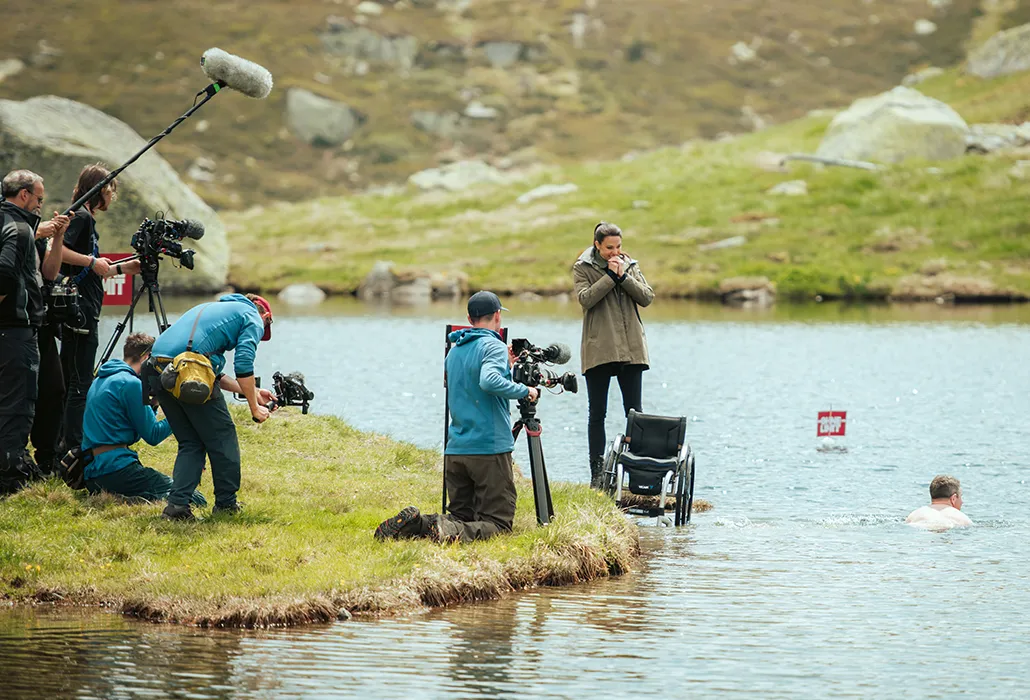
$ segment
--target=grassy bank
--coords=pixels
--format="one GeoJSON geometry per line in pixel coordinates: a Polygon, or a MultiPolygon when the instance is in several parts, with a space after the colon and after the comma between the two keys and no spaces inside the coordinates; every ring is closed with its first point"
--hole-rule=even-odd
{"type": "MultiPolygon", "coordinates": [[[[601,495],[579,485],[553,484],[552,489],[556,519],[548,528],[536,528],[528,479],[519,480],[519,505],[513,535],[479,543],[443,546],[426,541],[376,542],[371,535],[378,522],[411,503],[429,512],[439,511],[440,454],[353,429],[336,418],[283,413],[259,428],[238,410],[237,421],[244,461],[241,497],[247,508],[241,516],[209,516],[194,525],[160,520],[161,505],[129,504],[110,496],[94,497],[70,490],[56,480],[37,485],[0,502],[0,596],[14,603],[46,602],[106,606],[151,620],[210,626],[264,626],[335,620],[341,608],[356,614],[378,614],[496,598],[510,591],[541,585],[568,584],[621,573],[632,566],[638,554],[636,528],[601,495]]],[[[170,474],[175,452],[174,438],[158,448],[141,449],[142,461],[170,474]]],[[[201,488],[211,502],[209,471],[201,488]]]]}
{"type": "MultiPolygon", "coordinates": [[[[763,276],[776,284],[780,298],[932,298],[947,294],[992,300],[1030,296],[1030,242],[1026,182],[1009,173],[1025,155],[971,156],[940,163],[910,162],[877,172],[791,163],[789,173],[767,172],[754,165],[760,152],[814,152],[831,116],[811,116],[726,142],[694,142],[616,161],[589,163],[552,170],[527,182],[451,195],[406,192],[389,196],[356,196],[261,208],[225,216],[234,252],[230,279],[240,287],[274,290],[293,282],[309,281],[338,293],[352,293],[377,259],[413,268],[463,270],[473,287],[509,291],[565,292],[571,288],[570,265],[589,243],[592,226],[601,218],[618,222],[626,232],[624,247],[639,260],[660,296],[715,297],[724,279],[763,276]],[[519,206],[515,198],[538,184],[575,182],[577,192],[519,206]],[[771,196],[766,192],[779,182],[805,179],[810,194],[800,197],[771,196]],[[739,237],[737,247],[707,248],[708,244],[739,237]]],[[[951,104],[971,123],[1025,121],[1030,113],[1030,72],[988,82],[951,72],[919,88],[951,104]]]]}

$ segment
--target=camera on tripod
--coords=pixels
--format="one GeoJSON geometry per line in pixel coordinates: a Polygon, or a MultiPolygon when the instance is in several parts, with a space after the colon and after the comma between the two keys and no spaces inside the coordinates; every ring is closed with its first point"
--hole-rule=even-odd
{"type": "Polygon", "coordinates": [[[181,242],[185,237],[195,240],[202,238],[204,234],[204,226],[199,222],[187,219],[178,221],[159,218],[152,220],[145,218],[131,239],[131,244],[141,260],[141,273],[145,276],[151,273],[156,273],[159,256],[164,255],[178,259],[183,267],[193,271],[195,251],[191,249],[184,249],[181,242]]]}
{"type": "Polygon", "coordinates": [[[578,392],[578,380],[575,374],[568,372],[560,375],[541,365],[566,364],[572,356],[568,346],[560,343],[553,343],[546,348],[540,348],[531,344],[527,339],[519,338],[512,341],[511,348],[515,359],[512,369],[512,377],[513,381],[532,387],[542,386],[548,388],[558,387],[562,390],[574,393],[578,392]]]}

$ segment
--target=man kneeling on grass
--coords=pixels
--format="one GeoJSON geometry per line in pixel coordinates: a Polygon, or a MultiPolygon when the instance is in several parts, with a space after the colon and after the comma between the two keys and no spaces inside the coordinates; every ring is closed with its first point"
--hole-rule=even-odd
{"type": "MultiPolygon", "coordinates": [[[[141,365],[150,355],[155,339],[144,333],[133,333],[126,339],[122,360],[112,359],[102,365],[88,392],[83,427],[82,449],[92,451],[94,459],[85,469],[85,486],[90,493],[106,492],[132,498],[151,500],[166,500],[172,484],[171,478],[140,463],[137,453],[127,448],[141,439],[155,446],[172,434],[167,420],[157,420],[154,408],[144,403],[140,375],[141,365]]],[[[195,490],[190,501],[201,508],[207,501],[195,490]]]]}
{"type": "Polygon", "coordinates": [[[512,454],[514,446],[509,400],[528,397],[532,401],[537,401],[539,389],[512,382],[509,361],[509,351],[500,336],[502,307],[497,295],[482,290],[470,298],[467,308],[471,328],[455,331],[448,338],[454,345],[445,362],[449,412],[451,416],[448,439],[444,451],[444,478],[451,511],[449,515],[423,515],[412,505],[379,525],[374,534],[376,540],[423,537],[439,541],[464,541],[486,539],[499,533],[511,531],[516,509],[516,489],[514,484],[512,454]]]}

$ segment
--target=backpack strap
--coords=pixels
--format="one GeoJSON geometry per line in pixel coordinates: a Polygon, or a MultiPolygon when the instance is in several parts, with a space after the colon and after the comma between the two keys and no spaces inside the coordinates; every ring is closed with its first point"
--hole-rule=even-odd
{"type": "Polygon", "coordinates": [[[186,348],[186,352],[192,352],[192,347],[194,335],[198,325],[201,316],[203,312],[209,304],[205,304],[200,310],[197,315],[193,324],[188,341],[186,348]]]}

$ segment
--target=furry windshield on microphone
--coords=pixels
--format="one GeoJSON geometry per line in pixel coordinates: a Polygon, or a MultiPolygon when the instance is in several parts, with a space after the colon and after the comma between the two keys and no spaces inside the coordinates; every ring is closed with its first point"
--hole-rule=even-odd
{"type": "Polygon", "coordinates": [[[250,61],[226,52],[218,48],[211,48],[204,53],[201,59],[202,68],[207,76],[212,80],[252,98],[262,99],[268,96],[273,86],[272,74],[263,67],[250,61]]]}

